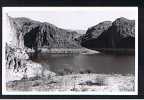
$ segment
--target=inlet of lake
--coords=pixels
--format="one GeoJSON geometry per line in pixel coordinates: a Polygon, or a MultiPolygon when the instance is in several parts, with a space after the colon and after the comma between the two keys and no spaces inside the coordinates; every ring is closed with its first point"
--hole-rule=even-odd
{"type": "Polygon", "coordinates": [[[32,60],[41,64],[42,64],[43,68],[46,69],[50,70],[57,73],[61,75],[75,73],[89,73],[106,74],[120,74],[124,75],[129,74],[134,74],[135,72],[135,56],[133,55],[111,55],[99,53],[95,54],[49,54],[41,56],[40,56],[37,58],[32,60]]]}

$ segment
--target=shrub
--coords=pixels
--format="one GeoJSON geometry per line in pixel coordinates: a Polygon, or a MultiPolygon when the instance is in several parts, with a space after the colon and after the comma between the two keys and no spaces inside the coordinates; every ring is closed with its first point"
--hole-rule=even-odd
{"type": "Polygon", "coordinates": [[[106,78],[102,76],[98,76],[95,80],[95,84],[100,86],[107,85],[107,79],[106,78]]]}

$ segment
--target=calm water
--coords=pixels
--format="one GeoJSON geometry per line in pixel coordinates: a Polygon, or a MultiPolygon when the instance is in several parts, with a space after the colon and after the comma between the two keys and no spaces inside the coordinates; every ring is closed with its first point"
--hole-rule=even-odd
{"type": "Polygon", "coordinates": [[[33,60],[43,65],[44,68],[48,69],[60,74],[69,74],[74,72],[75,73],[80,73],[78,72],[84,73],[89,72],[96,73],[113,74],[111,73],[122,74],[134,74],[135,68],[135,64],[134,66],[135,60],[133,59],[135,59],[134,55],[114,55],[96,54],[89,55],[75,54],[50,54],[46,56],[42,56],[33,60]]]}

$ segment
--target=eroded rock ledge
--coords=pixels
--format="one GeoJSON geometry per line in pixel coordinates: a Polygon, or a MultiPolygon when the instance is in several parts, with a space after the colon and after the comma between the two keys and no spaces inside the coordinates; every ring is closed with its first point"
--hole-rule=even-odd
{"type": "Polygon", "coordinates": [[[10,81],[25,79],[28,79],[34,77],[32,78],[37,77],[50,77],[55,75],[55,73],[48,70],[45,70],[40,64],[33,62],[30,60],[29,61],[29,57],[25,50],[23,50],[23,49],[10,46],[7,43],[6,48],[6,59],[5,57],[6,61],[6,80],[7,82],[10,81]]]}

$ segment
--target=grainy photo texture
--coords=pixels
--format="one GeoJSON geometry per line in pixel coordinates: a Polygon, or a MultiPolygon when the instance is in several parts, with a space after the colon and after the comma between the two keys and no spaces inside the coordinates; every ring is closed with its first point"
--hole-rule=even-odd
{"type": "Polygon", "coordinates": [[[138,21],[137,7],[3,7],[3,64],[2,68],[3,74],[3,94],[41,94],[52,95],[63,94],[67,95],[71,94],[78,95],[84,94],[99,95],[115,94],[128,95],[137,95],[137,34],[137,19],[138,21]]]}

